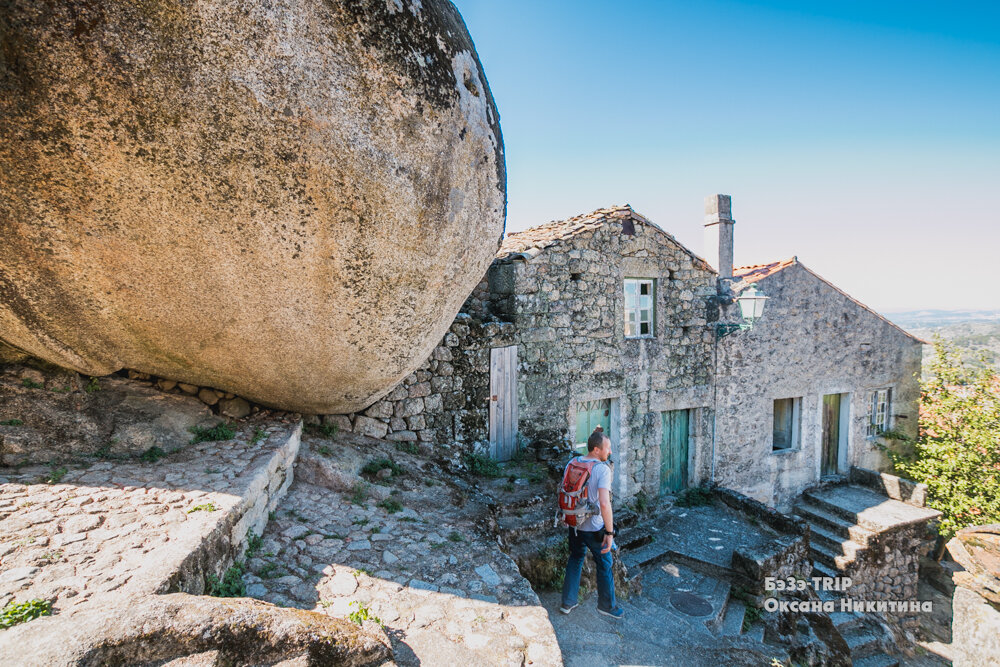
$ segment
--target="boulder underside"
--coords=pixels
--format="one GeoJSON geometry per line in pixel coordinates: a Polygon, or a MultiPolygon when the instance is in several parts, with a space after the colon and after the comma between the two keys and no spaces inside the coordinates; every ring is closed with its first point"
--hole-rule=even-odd
{"type": "Polygon", "coordinates": [[[88,375],[105,375],[124,368],[230,392],[264,405],[307,413],[347,413],[369,405],[417,367],[429,354],[495,255],[505,218],[505,170],[498,115],[471,39],[457,10],[447,0],[402,1],[154,2],[12,0],[0,19],[0,307],[0,340],[22,352],[88,375]]]}

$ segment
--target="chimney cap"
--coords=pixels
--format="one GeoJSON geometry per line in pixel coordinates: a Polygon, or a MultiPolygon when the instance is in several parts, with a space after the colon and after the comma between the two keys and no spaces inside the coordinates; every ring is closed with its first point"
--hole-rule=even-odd
{"type": "Polygon", "coordinates": [[[705,225],[723,222],[733,223],[731,197],[730,195],[718,194],[714,194],[705,197],[705,225]]]}

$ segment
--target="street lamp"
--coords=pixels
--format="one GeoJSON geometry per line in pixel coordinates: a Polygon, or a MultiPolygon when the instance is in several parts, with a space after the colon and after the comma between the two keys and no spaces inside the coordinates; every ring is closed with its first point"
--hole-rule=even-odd
{"type": "Polygon", "coordinates": [[[720,323],[716,325],[717,335],[720,338],[739,330],[751,330],[755,322],[762,316],[765,303],[768,297],[758,289],[756,283],[743,290],[736,301],[739,305],[743,323],[720,323]]]}

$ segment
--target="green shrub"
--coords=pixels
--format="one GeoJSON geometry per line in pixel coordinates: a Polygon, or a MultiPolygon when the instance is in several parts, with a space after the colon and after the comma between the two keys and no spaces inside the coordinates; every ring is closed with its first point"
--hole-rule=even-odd
{"type": "Polygon", "coordinates": [[[387,513],[392,514],[400,511],[403,509],[403,505],[397,500],[393,498],[389,498],[380,502],[377,506],[385,510],[387,513]]]}
{"type": "Polygon", "coordinates": [[[400,451],[410,454],[415,455],[419,454],[420,450],[418,444],[414,442],[406,442],[400,441],[395,443],[395,448],[400,451]]]}
{"type": "Polygon", "coordinates": [[[3,421],[0,421],[0,425],[5,426],[21,426],[24,422],[20,419],[11,419],[3,421]]]}
{"type": "Polygon", "coordinates": [[[27,378],[22,379],[22,385],[27,388],[35,389],[39,389],[44,388],[43,384],[33,381],[27,378]]]}
{"type": "Polygon", "coordinates": [[[254,530],[250,529],[247,534],[247,547],[245,553],[245,558],[253,558],[258,553],[262,546],[263,540],[262,536],[256,534],[254,530]]]}
{"type": "Polygon", "coordinates": [[[325,457],[333,457],[333,450],[329,446],[325,445],[319,445],[321,446],[315,447],[315,451],[321,455],[325,457]]]}
{"type": "Polygon", "coordinates": [[[96,377],[91,377],[89,382],[85,389],[86,393],[93,393],[101,390],[98,378],[96,377]]]}
{"type": "Polygon", "coordinates": [[[365,620],[372,620],[382,626],[382,620],[372,614],[370,608],[364,603],[353,601],[348,605],[357,608],[348,614],[348,619],[353,622],[361,626],[365,620]]]}
{"type": "Polygon", "coordinates": [[[334,438],[339,430],[336,424],[309,424],[305,426],[306,431],[310,433],[323,435],[328,438],[334,438]]]}
{"type": "Polygon", "coordinates": [[[216,511],[218,508],[211,502],[197,505],[189,509],[187,513],[192,513],[201,511],[212,512],[216,511]]]}
{"type": "Polygon", "coordinates": [[[547,590],[556,591],[561,590],[565,579],[565,569],[569,554],[568,539],[562,539],[559,543],[540,549],[535,558],[530,561],[527,568],[522,572],[536,590],[547,590]]]}
{"type": "Polygon", "coordinates": [[[206,575],[206,594],[215,597],[242,597],[246,595],[245,586],[242,580],[244,572],[244,565],[241,563],[234,563],[224,574],[221,580],[213,574],[206,575]]]}
{"type": "Polygon", "coordinates": [[[45,616],[52,615],[51,602],[40,599],[33,599],[21,603],[17,603],[12,600],[0,611],[0,628],[4,629],[45,616]]]}
{"type": "Polygon", "coordinates": [[[986,363],[978,367],[962,360],[960,350],[936,336],[933,343],[935,356],[930,365],[930,378],[922,383],[918,439],[914,441],[894,432],[883,432],[880,437],[900,441],[893,449],[884,446],[898,474],[928,485],[928,506],[943,512],[939,531],[946,539],[965,526],[1000,523],[1000,375],[986,363]]]}
{"type": "Polygon", "coordinates": [[[650,500],[644,490],[640,490],[633,499],[633,509],[639,514],[644,514],[650,507],[650,500]]]}
{"type": "Polygon", "coordinates": [[[374,459],[369,461],[362,467],[361,472],[363,475],[374,476],[383,469],[391,469],[393,478],[403,473],[403,468],[390,459],[386,458],[379,459],[374,459]]]}
{"type": "Polygon", "coordinates": [[[148,449],[139,456],[139,460],[148,463],[154,463],[168,455],[164,450],[157,446],[153,446],[148,449]]]}
{"type": "Polygon", "coordinates": [[[49,484],[56,484],[66,475],[68,471],[66,467],[61,467],[57,468],[53,468],[51,472],[43,479],[44,483],[49,484]]]}
{"type": "Polygon", "coordinates": [[[695,487],[683,490],[680,494],[674,504],[679,507],[692,507],[708,505],[712,503],[712,493],[709,489],[702,487],[695,487]]]}
{"type": "Polygon", "coordinates": [[[359,482],[352,487],[351,502],[356,505],[363,506],[365,505],[368,495],[367,485],[363,483],[359,482]]]}
{"type": "Polygon", "coordinates": [[[235,429],[228,423],[223,422],[210,428],[194,426],[189,430],[194,434],[189,444],[197,444],[202,442],[231,440],[235,437],[236,433],[235,429]]]}
{"type": "Polygon", "coordinates": [[[505,476],[497,462],[482,454],[476,453],[468,453],[465,457],[465,461],[473,475],[489,478],[497,478],[505,476]]]}
{"type": "Polygon", "coordinates": [[[463,535],[457,531],[451,531],[448,536],[448,539],[453,542],[465,542],[465,539],[463,535]]]}
{"type": "Polygon", "coordinates": [[[250,444],[255,445],[261,441],[266,438],[267,434],[263,429],[257,428],[255,431],[250,444]]]}

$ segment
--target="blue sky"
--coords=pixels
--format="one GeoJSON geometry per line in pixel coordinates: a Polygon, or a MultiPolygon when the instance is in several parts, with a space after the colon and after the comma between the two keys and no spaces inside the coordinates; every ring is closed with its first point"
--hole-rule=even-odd
{"type": "Polygon", "coordinates": [[[704,195],[717,192],[733,195],[737,264],[763,262],[795,256],[854,296],[880,310],[928,308],[1000,308],[997,269],[1000,259],[1000,3],[924,2],[743,2],[714,0],[642,2],[456,0],[477,47],[500,112],[508,163],[508,232],[610,205],[628,203],[701,254],[704,195]]]}

